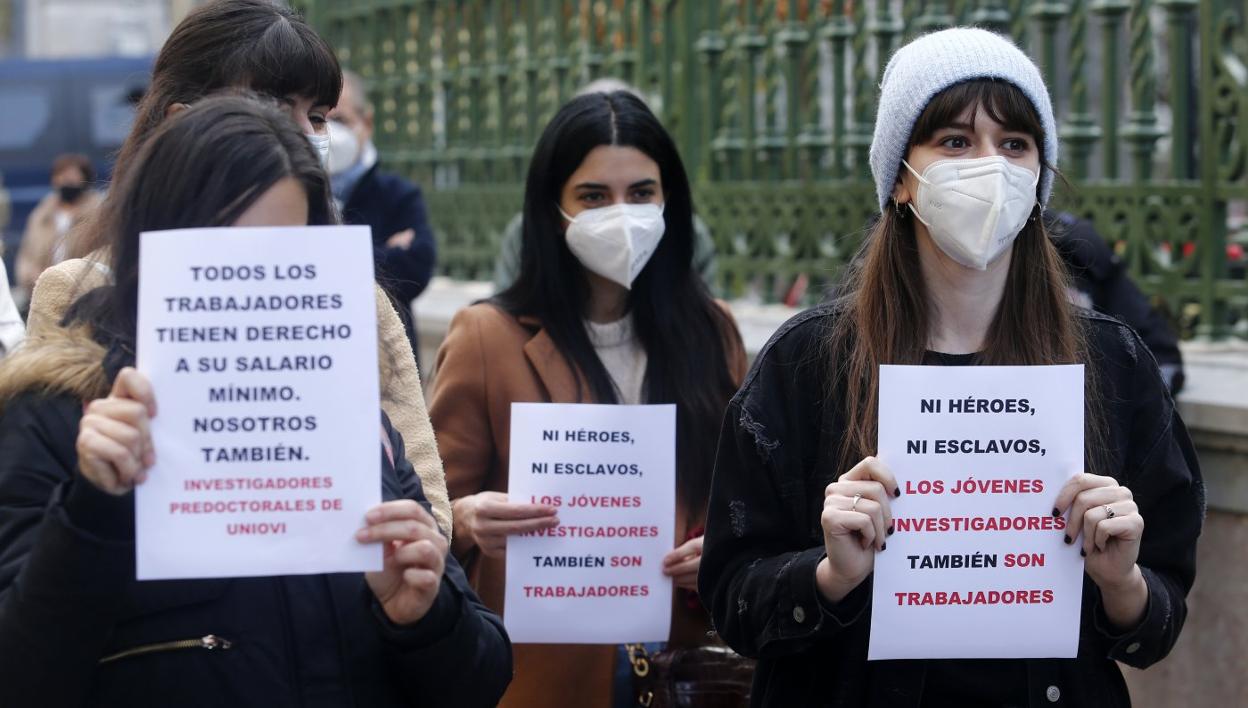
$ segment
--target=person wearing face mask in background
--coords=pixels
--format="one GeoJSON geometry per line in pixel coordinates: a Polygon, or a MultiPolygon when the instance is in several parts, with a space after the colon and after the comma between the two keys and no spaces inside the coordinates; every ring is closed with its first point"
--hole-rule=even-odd
{"type": "Polygon", "coordinates": [[[957,706],[1128,706],[1129,696],[1115,660],[1142,669],[1166,657],[1182,630],[1204,512],[1204,491],[1195,452],[1156,364],[1137,334],[1117,320],[1074,306],[1068,299],[1064,269],[1040,213],[1050,197],[1058,151],[1056,121],[1038,68],[1008,40],[985,30],[958,28],[922,36],[897,51],[884,72],[870,159],[881,214],[835,301],[802,313],[781,327],[764,348],[724,419],[711,494],[699,587],[724,638],[740,653],[760,658],[754,686],[754,706],[884,705],[902,708],[957,706]],[[1067,517],[1062,530],[1070,552],[1086,557],[1078,655],[1072,659],[866,661],[870,628],[873,564],[893,530],[890,502],[902,493],[892,473],[876,457],[879,365],[1036,365],[1078,363],[1087,367],[1085,468],[1052,493],[1053,515],[1067,517]]]}
{"type": "MultiPolygon", "coordinates": [[[[513,402],[677,404],[677,533],[663,567],[675,584],[671,646],[699,646],[708,643],[709,618],[692,593],[701,551],[701,527],[719,420],[747,365],[741,338],[727,309],[713,300],[691,266],[694,244],[690,186],[674,143],[645,104],[628,92],[584,94],[562,107],[545,128],[530,163],[525,192],[520,275],[508,290],[458,312],[439,351],[430,409],[453,500],[455,525],[453,548],[488,607],[504,612],[505,548],[510,535],[557,526],[556,508],[507,499],[510,415],[513,402]]],[[[502,706],[611,706],[616,685],[630,704],[628,675],[616,681],[617,646],[521,645],[515,647],[516,674],[502,706]]]]}
{"type": "Polygon", "coordinates": [[[97,175],[88,157],[78,154],[65,154],[55,158],[51,170],[51,191],[42,199],[29,216],[15,263],[16,283],[28,299],[37,280],[44,271],[66,259],[70,245],[68,241],[70,230],[101,202],[101,195],[92,187],[97,175]]]}
{"type": "Polygon", "coordinates": [[[405,178],[382,170],[378,160],[378,152],[372,141],[374,126],[374,110],[368,99],[364,80],[353,72],[344,70],[342,94],[335,109],[329,114],[329,168],[335,201],[339,206],[345,224],[369,225],[372,229],[377,280],[393,299],[415,355],[419,353],[411,304],[426,288],[433,274],[436,260],[436,246],[420,188],[405,178]]]}
{"type": "MultiPolygon", "coordinates": [[[[328,115],[338,101],[342,86],[342,72],[332,48],[301,17],[284,3],[271,0],[210,0],[192,10],[174,29],[156,57],[149,87],[139,103],[131,131],[116,158],[112,180],[120,181],[145,143],[166,120],[211,94],[222,92],[253,92],[279,101],[305,137],[311,142],[323,168],[328,160],[328,115]]],[[[376,289],[382,406],[407,443],[408,458],[419,475],[441,529],[451,532],[450,505],[415,362],[405,330],[389,296],[379,285],[376,289]]],[[[98,210],[88,214],[72,235],[70,259],[45,271],[35,286],[26,330],[32,339],[57,329],[69,305],[83,293],[111,280],[107,247],[111,237],[95,216],[98,210]]]]}

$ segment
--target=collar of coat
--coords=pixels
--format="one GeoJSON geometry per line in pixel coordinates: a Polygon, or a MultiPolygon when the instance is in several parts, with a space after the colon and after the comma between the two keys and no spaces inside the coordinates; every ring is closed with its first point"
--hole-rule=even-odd
{"type": "Polygon", "coordinates": [[[534,333],[523,347],[524,354],[545,388],[551,403],[572,403],[593,402],[591,391],[587,380],[579,370],[574,371],[556,345],[538,317],[523,314],[516,319],[519,324],[534,333]]]}
{"type": "Polygon", "coordinates": [[[107,350],[92,338],[86,327],[79,326],[74,328],[49,327],[36,336],[29,338],[9,356],[0,360],[0,413],[8,401],[21,393],[32,393],[46,395],[71,395],[84,401],[107,396],[110,386],[103,364],[107,350]]]}

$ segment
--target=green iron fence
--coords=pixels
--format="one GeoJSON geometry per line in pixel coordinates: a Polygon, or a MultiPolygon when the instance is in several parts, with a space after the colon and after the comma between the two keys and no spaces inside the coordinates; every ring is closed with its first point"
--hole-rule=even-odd
{"type": "Polygon", "coordinates": [[[720,294],[776,300],[799,278],[810,279],[809,300],[837,275],[876,209],[867,160],[879,74],[891,52],[916,34],[955,24],[977,24],[1010,34],[1038,60],[1054,98],[1063,137],[1061,167],[1074,187],[1059,189],[1058,207],[1090,218],[1129,264],[1139,283],[1175,316],[1186,335],[1248,336],[1248,285],[1238,251],[1248,239],[1248,128],[1248,3],[1243,0],[927,0],[304,0],[298,3],[337,49],[344,63],[366,77],[377,110],[378,146],[388,166],[417,179],[425,188],[439,242],[442,273],[461,278],[489,278],[499,233],[520,206],[526,159],[544,123],[579,87],[596,77],[621,78],[637,86],[676,137],[694,181],[696,207],[717,240],[720,294]]]}

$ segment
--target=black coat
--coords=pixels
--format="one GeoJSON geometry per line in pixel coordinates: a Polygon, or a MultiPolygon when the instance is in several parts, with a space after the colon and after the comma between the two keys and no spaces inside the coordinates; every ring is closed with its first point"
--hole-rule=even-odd
{"type": "Polygon", "coordinates": [[[382,172],[377,164],[360,178],[343,207],[343,219],[346,224],[370,226],[372,233],[377,281],[395,301],[397,309],[413,346],[413,351],[417,352],[413,317],[411,313],[411,302],[422,293],[432,278],[436,261],[436,242],[428,221],[427,211],[419,186],[398,175],[382,172]],[[386,242],[391,236],[408,229],[414,230],[415,235],[409,247],[387,247],[386,242]]]}
{"type": "MultiPolygon", "coordinates": [[[[78,477],[75,444],[83,404],[76,397],[24,394],[8,402],[0,422],[0,704],[8,708],[186,706],[342,707],[433,706],[495,706],[511,677],[510,645],[500,619],[479,602],[453,556],[448,555],[441,591],[427,617],[407,628],[390,624],[360,573],[348,574],[182,581],[135,581],[133,494],[114,498],[78,477]],[[132,649],[210,635],[230,641],[229,649],[182,648],[134,655],[101,663],[101,659],[132,649]]],[[[382,453],[384,499],[412,498],[426,504],[420,482],[403,455],[401,439],[385,421],[398,469],[382,453]]]]}
{"type": "MultiPolygon", "coordinates": [[[[836,381],[829,394],[829,355],[823,341],[838,311],[829,304],[795,316],[766,345],[726,413],[709,504],[699,589],[721,636],[737,651],[759,659],[752,700],[754,706],[880,706],[914,708],[922,704],[925,678],[932,661],[866,661],[870,621],[871,578],[834,606],[822,600],[815,586],[815,569],[825,555],[820,523],[825,487],[843,473],[834,461],[844,426],[838,405],[844,384],[836,381]]],[[[1114,660],[1142,669],[1167,655],[1180,633],[1186,614],[1185,598],[1194,580],[1196,543],[1204,515],[1204,494],[1194,450],[1151,355],[1133,330],[1110,318],[1087,311],[1081,317],[1090,334],[1091,362],[1099,379],[1109,457],[1104,470],[1130,488],[1147,525],[1138,562],[1150,591],[1144,621],[1130,633],[1115,634],[1101,608],[1098,588],[1085,577],[1078,658],[1009,662],[996,674],[1009,689],[1010,676],[1026,677],[1023,691],[1029,706],[1128,706],[1127,689],[1114,660]]]]}

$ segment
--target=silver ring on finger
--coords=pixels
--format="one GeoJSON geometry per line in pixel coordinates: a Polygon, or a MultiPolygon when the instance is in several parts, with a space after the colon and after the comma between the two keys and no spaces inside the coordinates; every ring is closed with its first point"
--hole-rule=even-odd
{"type": "Polygon", "coordinates": [[[1111,519],[1115,517],[1115,512],[1111,505],[1105,505],[1104,509],[1106,513],[1106,518],[1111,519]]]}
{"type": "Polygon", "coordinates": [[[859,501],[863,498],[863,494],[856,494],[853,498],[851,505],[851,511],[856,511],[856,506],[859,501]]]}

